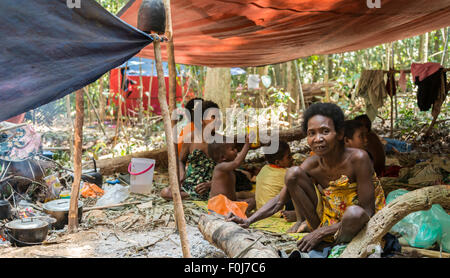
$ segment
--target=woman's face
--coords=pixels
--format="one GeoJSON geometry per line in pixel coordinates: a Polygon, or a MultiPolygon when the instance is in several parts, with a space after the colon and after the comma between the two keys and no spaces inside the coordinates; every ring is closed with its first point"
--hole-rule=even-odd
{"type": "Polygon", "coordinates": [[[343,139],[343,134],[338,134],[335,129],[333,121],[331,118],[320,115],[315,115],[308,120],[307,135],[307,141],[313,152],[318,155],[322,156],[328,153],[334,149],[338,145],[339,141],[343,139]]]}

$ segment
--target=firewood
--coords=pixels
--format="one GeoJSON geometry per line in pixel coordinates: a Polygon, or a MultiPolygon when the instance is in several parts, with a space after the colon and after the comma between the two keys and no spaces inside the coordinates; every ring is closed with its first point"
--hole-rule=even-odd
{"type": "Polygon", "coordinates": [[[237,224],[233,222],[227,222],[220,216],[204,214],[199,217],[198,227],[205,239],[226,253],[228,257],[233,258],[238,256],[241,258],[279,258],[278,251],[269,246],[265,246],[261,243],[258,240],[249,230],[242,228],[237,224]]]}

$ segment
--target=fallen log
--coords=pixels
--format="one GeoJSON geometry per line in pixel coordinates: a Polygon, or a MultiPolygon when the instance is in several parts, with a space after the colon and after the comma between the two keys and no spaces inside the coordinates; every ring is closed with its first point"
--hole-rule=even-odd
{"type": "Polygon", "coordinates": [[[450,185],[437,185],[435,186],[431,186],[409,192],[399,197],[378,212],[370,219],[368,223],[353,239],[348,245],[344,251],[340,256],[342,258],[365,258],[368,254],[368,246],[372,244],[379,244],[383,236],[399,221],[412,212],[430,209],[433,204],[450,205],[450,185]]]}
{"type": "MultiPolygon", "coordinates": [[[[107,159],[103,159],[96,161],[97,167],[100,168],[99,172],[103,175],[111,175],[115,173],[127,173],[129,163],[131,162],[131,158],[150,158],[156,160],[156,169],[163,170],[167,169],[168,165],[167,147],[157,150],[141,152],[136,153],[125,156],[107,159]]],[[[288,142],[304,139],[305,135],[301,127],[296,127],[286,130],[281,130],[277,131],[280,140],[288,142]]],[[[83,168],[88,169],[93,168],[93,163],[91,161],[84,164],[83,168]]],[[[269,137],[271,134],[269,131],[268,133],[269,137]]]]}
{"type": "Polygon", "coordinates": [[[251,234],[248,230],[242,228],[237,224],[233,222],[227,222],[221,217],[213,215],[204,214],[199,217],[198,227],[205,239],[218,248],[224,251],[228,257],[233,258],[239,257],[242,258],[279,258],[278,251],[271,247],[265,246],[259,242],[257,238],[251,234]]]}
{"type": "MultiPolygon", "coordinates": [[[[158,150],[140,152],[120,157],[105,159],[103,159],[96,161],[97,169],[102,175],[111,175],[115,173],[128,173],[128,166],[131,161],[131,158],[150,158],[156,160],[156,169],[167,169],[168,162],[167,151],[167,147],[164,147],[158,150]]],[[[84,164],[83,168],[90,169],[94,168],[92,160],[84,164]]]]}

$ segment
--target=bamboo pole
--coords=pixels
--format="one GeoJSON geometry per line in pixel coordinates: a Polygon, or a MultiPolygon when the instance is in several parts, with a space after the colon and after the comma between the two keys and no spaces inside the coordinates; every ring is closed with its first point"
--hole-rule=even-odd
{"type": "Polygon", "coordinates": [[[166,139],[168,152],[169,170],[169,182],[173,198],[175,218],[180,236],[183,257],[187,258],[191,257],[188,243],[184,213],[178,181],[177,170],[175,149],[170,115],[166,99],[166,93],[164,75],[162,64],[160,41],[156,38],[153,43],[154,45],[155,59],[157,68],[158,84],[158,97],[163,117],[166,139]]]}
{"type": "MultiPolygon", "coordinates": [[[[73,120],[71,116],[71,111],[70,98],[70,94],[66,95],[66,100],[67,118],[70,123],[71,127],[72,131],[74,126],[73,120]]],[[[70,158],[72,161],[73,157],[73,135],[71,132],[69,138],[69,144],[70,158]]]]}
{"type": "Polygon", "coordinates": [[[151,98],[152,88],[154,73],[154,66],[152,62],[152,70],[149,83],[149,93],[147,97],[148,97],[147,104],[147,121],[149,121],[150,116],[151,98]]]}
{"type": "Polygon", "coordinates": [[[70,204],[69,210],[68,221],[68,232],[71,233],[76,232],[78,225],[78,199],[80,188],[81,177],[82,169],[82,137],[83,133],[84,111],[84,107],[83,90],[79,89],[81,90],[76,91],[76,114],[74,130],[74,154],[73,158],[74,164],[74,181],[72,185],[70,204]]]}
{"type": "MultiPolygon", "coordinates": [[[[325,55],[325,71],[324,82],[327,83],[328,83],[329,79],[329,55],[325,55]]],[[[328,86],[325,89],[326,96],[325,98],[326,102],[329,102],[330,100],[330,98],[328,86]]]]}
{"type": "Polygon", "coordinates": [[[143,102],[143,89],[142,70],[142,60],[140,56],[139,59],[139,83],[140,81],[139,87],[140,85],[139,94],[139,106],[138,123],[141,124],[142,124],[143,102]]]}

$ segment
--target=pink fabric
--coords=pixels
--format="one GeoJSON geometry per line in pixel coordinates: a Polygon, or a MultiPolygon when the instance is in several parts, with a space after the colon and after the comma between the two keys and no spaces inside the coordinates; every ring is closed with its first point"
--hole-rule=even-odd
{"type": "Polygon", "coordinates": [[[12,123],[19,124],[23,122],[25,115],[25,113],[21,113],[23,114],[20,114],[5,121],[12,123]]]}
{"type": "Polygon", "coordinates": [[[429,62],[427,63],[422,64],[416,63],[412,63],[411,66],[411,73],[413,77],[414,81],[417,75],[419,77],[419,81],[421,81],[427,77],[438,71],[441,67],[440,63],[435,63],[429,62]]]}

